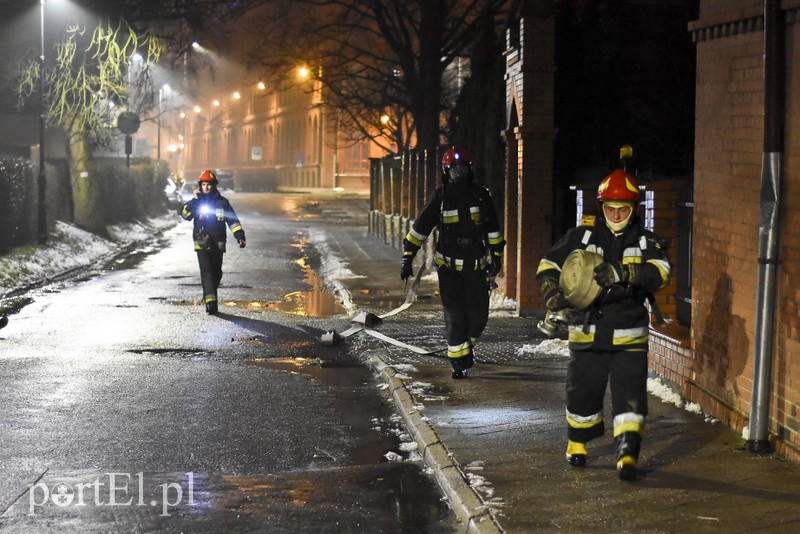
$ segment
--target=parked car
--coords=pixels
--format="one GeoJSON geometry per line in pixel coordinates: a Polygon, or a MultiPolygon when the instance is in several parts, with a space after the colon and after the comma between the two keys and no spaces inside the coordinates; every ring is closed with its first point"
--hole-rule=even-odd
{"type": "Polygon", "coordinates": [[[215,169],[215,173],[219,182],[218,187],[220,189],[228,189],[232,190],[235,188],[234,173],[230,171],[219,169],[215,169]]]}

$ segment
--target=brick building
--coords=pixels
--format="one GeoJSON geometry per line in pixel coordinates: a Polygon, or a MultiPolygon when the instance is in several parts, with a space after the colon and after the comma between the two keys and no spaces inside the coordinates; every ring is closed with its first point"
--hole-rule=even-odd
{"type": "MultiPolygon", "coordinates": [[[[651,369],[676,383],[688,400],[699,403],[703,410],[740,431],[750,424],[758,324],[765,314],[758,311],[759,272],[764,261],[759,238],[763,226],[762,191],[762,163],[765,151],[765,4],[764,0],[700,0],[698,18],[687,27],[696,45],[696,89],[694,177],[691,195],[690,256],[683,273],[691,289],[689,320],[653,330],[651,369]]],[[[528,9],[509,31],[507,54],[507,166],[505,225],[507,238],[505,293],[517,301],[520,314],[543,307],[534,276],[538,259],[552,242],[553,147],[556,131],[552,110],[553,97],[555,21],[547,9],[528,9]]],[[[781,0],[779,21],[786,35],[780,44],[786,54],[780,66],[786,113],[778,117],[783,137],[780,199],[773,320],[765,327],[771,342],[767,380],[768,437],[778,451],[796,459],[800,458],[800,314],[798,310],[800,267],[800,107],[800,0],[781,0]]],[[[648,187],[654,192],[654,229],[673,240],[672,256],[675,262],[675,242],[687,242],[686,230],[676,223],[680,187],[663,184],[648,187]]],[[[674,282],[662,298],[671,316],[679,289],[674,282]]]]}

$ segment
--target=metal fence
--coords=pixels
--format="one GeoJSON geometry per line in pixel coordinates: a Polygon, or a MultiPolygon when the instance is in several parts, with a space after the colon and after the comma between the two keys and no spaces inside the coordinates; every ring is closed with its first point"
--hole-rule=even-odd
{"type": "Polygon", "coordinates": [[[410,149],[398,155],[370,159],[370,207],[369,230],[371,235],[396,248],[401,248],[402,240],[411,224],[428,197],[436,187],[440,176],[438,161],[440,151],[433,152],[424,150],[410,149]]]}

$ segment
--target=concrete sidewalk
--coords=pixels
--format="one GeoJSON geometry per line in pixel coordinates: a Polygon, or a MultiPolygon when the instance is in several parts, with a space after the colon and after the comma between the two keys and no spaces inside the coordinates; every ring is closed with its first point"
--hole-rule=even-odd
{"type": "MultiPolygon", "coordinates": [[[[468,380],[451,380],[450,367],[442,351],[424,356],[360,332],[343,341],[366,358],[386,382],[423,455],[449,499],[464,531],[475,532],[702,532],[707,531],[730,532],[797,532],[800,526],[800,466],[773,456],[758,456],[742,451],[743,439],[729,428],[652,397],[637,481],[620,482],[615,472],[613,439],[610,434],[589,444],[589,459],[586,469],[570,468],[565,461],[566,431],[563,402],[567,358],[564,354],[521,352],[522,346],[535,347],[545,339],[535,328],[535,319],[514,317],[510,312],[494,312],[476,351],[478,362],[468,380]]],[[[383,315],[404,301],[403,283],[399,279],[400,252],[368,235],[364,227],[339,223],[329,227],[331,252],[343,259],[358,277],[340,280],[340,291],[351,308],[383,315]]],[[[416,302],[408,309],[387,318],[373,329],[391,338],[425,349],[444,349],[444,324],[434,279],[423,278],[416,302]]],[[[350,325],[344,323],[336,326],[340,332],[350,325]]]]}

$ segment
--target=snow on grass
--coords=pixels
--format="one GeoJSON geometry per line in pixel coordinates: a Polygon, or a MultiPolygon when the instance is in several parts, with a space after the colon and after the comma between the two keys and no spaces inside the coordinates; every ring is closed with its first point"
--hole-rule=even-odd
{"type": "Polygon", "coordinates": [[[145,222],[136,221],[107,227],[110,239],[102,237],[61,221],[56,221],[45,245],[30,245],[17,248],[0,259],[0,297],[16,289],[46,281],[54,277],[78,268],[88,266],[105,257],[109,257],[121,246],[134,242],[150,239],[158,232],[175,225],[178,221],[175,215],[169,214],[162,217],[149,219],[145,222]]]}
{"type": "Polygon", "coordinates": [[[0,260],[0,284],[4,293],[29,284],[45,280],[54,276],[81,266],[90,264],[98,258],[108,254],[116,247],[115,243],[58,220],[45,246],[30,245],[15,249],[0,260]]]}

